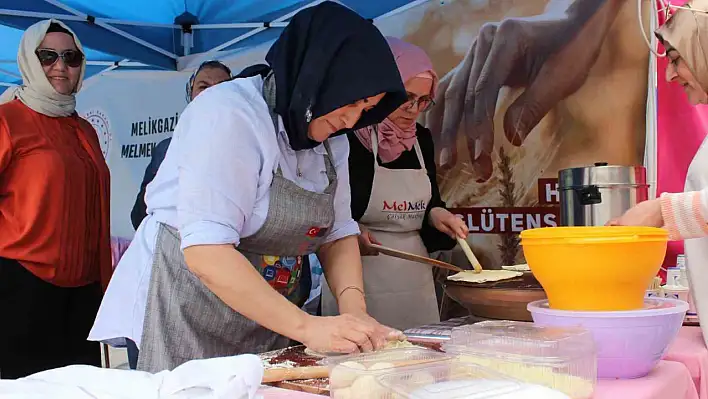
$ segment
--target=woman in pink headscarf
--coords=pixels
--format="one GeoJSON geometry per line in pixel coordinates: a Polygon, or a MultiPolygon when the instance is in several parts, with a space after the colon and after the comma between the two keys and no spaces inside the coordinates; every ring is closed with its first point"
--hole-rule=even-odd
{"type": "MultiPolygon", "coordinates": [[[[364,286],[368,313],[379,322],[401,330],[439,321],[438,304],[431,266],[380,255],[371,247],[372,243],[425,256],[432,252],[453,249],[457,237],[466,238],[469,230],[464,222],[448,211],[441,199],[436,180],[433,142],[430,131],[416,122],[420,114],[432,106],[438,81],[429,58],[422,49],[395,38],[387,38],[407,91],[409,100],[390,115],[380,124],[358,130],[349,136],[350,150],[349,162],[352,216],[359,224],[361,232],[359,239],[363,260],[364,286]]],[[[332,293],[323,285],[322,315],[333,315],[337,313],[336,297],[338,293],[332,293]]]]}

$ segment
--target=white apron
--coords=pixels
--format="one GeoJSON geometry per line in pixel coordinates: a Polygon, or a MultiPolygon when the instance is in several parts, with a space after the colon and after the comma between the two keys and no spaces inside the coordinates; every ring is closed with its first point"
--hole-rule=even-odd
{"type": "MultiPolygon", "coordinates": [[[[371,193],[367,208],[359,223],[370,230],[375,238],[384,246],[424,256],[429,255],[419,234],[427,206],[431,199],[431,185],[421,150],[417,141],[414,146],[421,168],[417,169],[390,169],[380,166],[377,161],[378,145],[376,134],[372,132],[371,142],[374,161],[374,174],[371,193]]],[[[368,313],[380,323],[401,330],[439,322],[439,314],[432,270],[430,266],[384,255],[362,257],[364,285],[368,313]]],[[[338,315],[337,303],[327,285],[323,282],[322,308],[323,315],[338,315]]]]}
{"type": "MultiPolygon", "coordinates": [[[[687,263],[687,271],[693,302],[696,308],[701,325],[704,339],[708,346],[708,300],[708,237],[685,240],[685,252],[687,263]]],[[[689,167],[685,187],[685,191],[699,191],[708,187],[708,136],[703,142],[693,159],[689,167]]]]}

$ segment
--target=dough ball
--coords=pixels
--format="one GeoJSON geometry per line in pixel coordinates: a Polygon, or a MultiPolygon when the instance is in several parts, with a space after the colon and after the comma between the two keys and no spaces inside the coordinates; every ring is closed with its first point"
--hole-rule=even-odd
{"type": "Polygon", "coordinates": [[[366,367],[360,363],[351,361],[347,361],[335,366],[330,373],[330,387],[334,389],[348,387],[352,385],[352,384],[359,374],[357,371],[365,371],[366,367]]]}
{"type": "Polygon", "coordinates": [[[394,364],[386,362],[378,362],[380,363],[376,363],[370,367],[369,368],[370,371],[377,370],[381,370],[390,369],[395,367],[394,364]]]}
{"type": "Polygon", "coordinates": [[[351,387],[351,392],[353,397],[360,398],[375,399],[387,397],[387,389],[379,384],[375,376],[366,375],[360,377],[355,380],[351,387]]]}
{"type": "Polygon", "coordinates": [[[332,397],[335,399],[352,399],[353,397],[350,388],[340,388],[338,389],[332,390],[332,397]]]}

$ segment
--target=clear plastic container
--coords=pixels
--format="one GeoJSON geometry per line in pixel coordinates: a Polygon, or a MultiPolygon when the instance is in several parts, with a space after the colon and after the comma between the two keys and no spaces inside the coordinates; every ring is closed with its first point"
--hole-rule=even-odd
{"type": "Polygon", "coordinates": [[[562,392],[574,399],[590,398],[597,381],[597,357],[593,337],[588,330],[577,327],[538,327],[530,323],[507,321],[487,321],[460,327],[453,329],[450,342],[444,345],[443,349],[449,354],[457,356],[461,362],[475,363],[513,377],[523,382],[545,386],[562,392]]]}
{"type": "Polygon", "coordinates": [[[412,366],[396,370],[378,377],[381,386],[389,389],[389,395],[385,398],[438,399],[514,399],[518,398],[535,399],[568,399],[567,395],[543,386],[526,384],[503,374],[475,364],[449,360],[412,366]]]}
{"type": "Polygon", "coordinates": [[[382,386],[377,378],[398,368],[449,360],[452,356],[424,348],[402,348],[362,354],[332,357],[324,359],[323,363],[329,368],[330,380],[330,397],[343,399],[356,398],[386,399],[393,398],[391,390],[382,386]]]}

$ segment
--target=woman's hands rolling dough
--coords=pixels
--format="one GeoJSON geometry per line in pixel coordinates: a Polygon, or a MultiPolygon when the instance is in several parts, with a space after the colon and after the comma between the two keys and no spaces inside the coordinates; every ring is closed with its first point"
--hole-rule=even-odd
{"type": "Polygon", "coordinates": [[[426,124],[440,141],[435,143],[439,153],[439,174],[444,175],[457,161],[457,134],[463,120],[471,164],[479,182],[487,181],[493,172],[494,119],[498,96],[502,86],[525,88],[525,92],[515,100],[505,113],[503,125],[506,137],[512,144],[520,146],[531,131],[551,109],[582,86],[597,59],[608,32],[624,0],[577,0],[570,4],[564,12],[547,11],[543,17],[507,19],[500,23],[484,25],[462,62],[441,80],[435,99],[436,105],[427,115],[426,124]]]}
{"type": "Polygon", "coordinates": [[[360,252],[362,256],[375,256],[379,254],[377,250],[371,247],[371,243],[372,244],[382,245],[375,238],[368,228],[359,223],[360,232],[361,232],[358,238],[360,252]]]}
{"type": "Polygon", "coordinates": [[[469,229],[463,220],[457,217],[446,209],[440,207],[431,208],[429,215],[429,223],[439,231],[444,233],[454,239],[458,238],[466,238],[469,233],[469,229]]]}
{"type": "Polygon", "coordinates": [[[335,317],[322,317],[310,316],[304,330],[302,342],[307,348],[320,353],[350,353],[369,352],[382,349],[388,340],[397,339],[403,333],[381,325],[369,316],[364,317],[360,315],[343,314],[335,317]]]}

